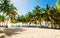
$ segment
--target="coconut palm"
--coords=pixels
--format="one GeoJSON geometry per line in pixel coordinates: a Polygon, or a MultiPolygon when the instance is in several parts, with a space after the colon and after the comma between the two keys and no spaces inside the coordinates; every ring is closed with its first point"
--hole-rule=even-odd
{"type": "Polygon", "coordinates": [[[46,12],[45,13],[43,16],[44,16],[44,20],[47,21],[51,21],[49,22],[54,23],[54,18],[53,20],[51,15],[53,14],[50,12],[52,10],[52,6],[51,8],[47,3],[46,8],[42,9],[46,12]]]}
{"type": "Polygon", "coordinates": [[[56,17],[54,18],[55,22],[55,28],[58,26],[60,27],[60,20],[59,16],[60,18],[60,13],[58,9],[54,15],[56,17]],[[56,25],[57,23],[58,25],[56,25]]]}
{"type": "Polygon", "coordinates": [[[2,14],[6,14],[8,16],[12,16],[16,14],[16,7],[13,6],[13,4],[10,4],[10,0],[1,0],[0,7],[1,8],[0,11],[4,13],[2,14]]]}
{"type": "Polygon", "coordinates": [[[5,20],[5,16],[4,15],[0,15],[0,22],[4,22],[5,20]]]}
{"type": "Polygon", "coordinates": [[[26,16],[27,16],[26,19],[27,17],[27,22],[32,22],[33,18],[33,13],[32,12],[28,12],[26,16]]]}
{"type": "MultiPolygon", "coordinates": [[[[54,26],[55,26],[56,22],[57,19],[58,21],[57,16],[58,18],[58,12],[56,8],[55,7],[51,7],[48,5],[47,4],[45,10],[44,8],[45,13],[44,16],[46,21],[50,21],[52,25],[51,24],[52,28],[54,26]]],[[[55,27],[54,27],[54,28],[55,28],[55,27]]]]}
{"type": "Polygon", "coordinates": [[[41,22],[41,18],[42,10],[41,9],[38,5],[36,6],[35,7],[32,11],[33,12],[28,12],[27,17],[27,21],[30,22],[29,26],[31,23],[32,22],[36,24],[41,22]]]}
{"type": "Polygon", "coordinates": [[[60,0],[58,0],[56,4],[57,9],[60,9],[60,0]]]}
{"type": "Polygon", "coordinates": [[[41,21],[41,18],[40,20],[41,16],[40,14],[43,12],[41,12],[41,8],[37,5],[34,9],[33,12],[34,14],[34,18],[36,23],[41,21]]]}
{"type": "Polygon", "coordinates": [[[1,0],[0,3],[0,11],[7,16],[7,20],[8,22],[10,17],[15,17],[17,13],[16,12],[16,7],[12,6],[14,5],[10,3],[10,0],[1,0]]]}

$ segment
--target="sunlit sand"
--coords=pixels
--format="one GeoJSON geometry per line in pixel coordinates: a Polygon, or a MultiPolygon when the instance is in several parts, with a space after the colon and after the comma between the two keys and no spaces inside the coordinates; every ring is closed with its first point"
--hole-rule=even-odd
{"type": "Polygon", "coordinates": [[[11,28],[6,28],[0,27],[0,38],[59,38],[60,36],[60,30],[58,29],[50,29],[38,28],[26,27],[21,27],[17,28],[19,27],[11,28]]]}

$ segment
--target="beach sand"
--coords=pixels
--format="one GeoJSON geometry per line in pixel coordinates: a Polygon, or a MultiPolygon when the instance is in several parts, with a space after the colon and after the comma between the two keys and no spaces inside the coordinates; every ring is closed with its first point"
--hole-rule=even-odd
{"type": "Polygon", "coordinates": [[[19,27],[12,28],[8,28],[0,27],[0,38],[60,38],[60,30],[58,29],[51,29],[39,28],[26,27],[21,27],[17,28],[19,27]]]}

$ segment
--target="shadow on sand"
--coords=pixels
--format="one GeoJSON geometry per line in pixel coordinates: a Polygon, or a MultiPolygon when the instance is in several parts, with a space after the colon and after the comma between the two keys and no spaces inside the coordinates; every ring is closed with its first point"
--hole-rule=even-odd
{"type": "Polygon", "coordinates": [[[6,36],[2,35],[4,36],[0,36],[0,38],[4,38],[6,36]]]}
{"type": "MultiPolygon", "coordinates": [[[[27,29],[19,28],[15,28],[11,29],[7,28],[8,29],[4,29],[2,30],[4,31],[0,30],[0,34],[4,33],[5,35],[10,36],[16,34],[20,34],[17,32],[22,32],[26,30],[27,29]]],[[[0,36],[0,38],[4,38],[6,36],[0,36]]]]}

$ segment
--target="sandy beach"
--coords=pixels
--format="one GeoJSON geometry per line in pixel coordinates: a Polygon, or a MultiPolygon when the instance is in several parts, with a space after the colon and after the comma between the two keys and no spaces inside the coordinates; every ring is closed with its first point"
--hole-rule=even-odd
{"type": "Polygon", "coordinates": [[[0,27],[0,38],[60,38],[60,30],[58,29],[51,29],[39,28],[26,27],[21,27],[17,28],[19,27],[11,28],[6,28],[0,27]]]}

